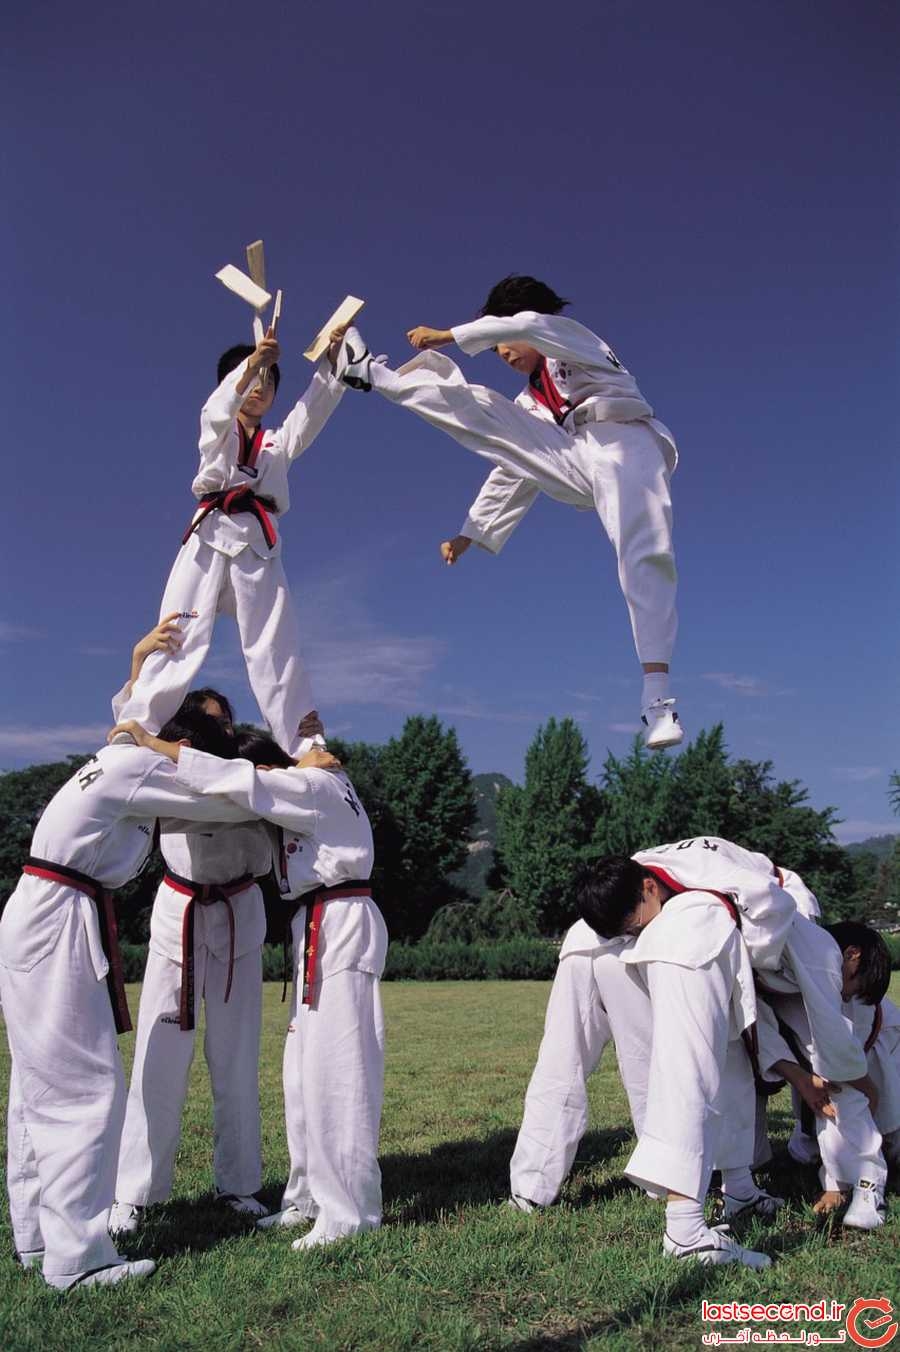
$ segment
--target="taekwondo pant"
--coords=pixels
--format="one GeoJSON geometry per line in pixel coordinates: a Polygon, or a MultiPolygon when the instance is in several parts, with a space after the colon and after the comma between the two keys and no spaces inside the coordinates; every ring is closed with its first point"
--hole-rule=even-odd
{"type": "MultiPolygon", "coordinates": [[[[378,979],[372,974],[349,969],[325,976],[313,985],[313,1004],[297,1006],[298,977],[295,957],[294,989],[283,1059],[283,1079],[290,1173],[281,1204],[316,1219],[309,1238],[330,1240],[378,1227],[381,1221],[381,1175],[377,1157],[384,1082],[384,1032],[378,979]]],[[[305,907],[294,920],[295,955],[302,953],[305,907]]]]}
{"type": "Polygon", "coordinates": [[[194,531],[178,553],[166,586],[159,616],[178,611],[183,642],[178,654],[150,653],[118,719],[133,719],[154,733],[176,712],[197,676],[209,650],[217,612],[232,615],[236,620],[251,688],[275,740],[290,753],[298,744],[297,729],[302,718],[314,708],[311,686],[300,653],[299,627],[280,555],[263,560],[248,545],[233,557],[211,547],[194,531]]]}
{"type": "Polygon", "coordinates": [[[553,1202],[573,1164],[578,1145],[588,1125],[587,1079],[599,1063],[604,1049],[612,1038],[636,1131],[640,1134],[645,1112],[651,1031],[650,1003],[637,975],[612,952],[593,957],[576,953],[561,960],[550,993],[542,1042],[526,1095],[523,1118],[510,1167],[511,1192],[544,1206],[553,1202]]]}
{"type": "MultiPolygon", "coordinates": [[[[876,1126],[865,1094],[844,1084],[831,1100],[836,1114],[834,1121],[816,1113],[815,1120],[816,1136],[822,1162],[820,1175],[823,1188],[838,1190],[839,1186],[855,1186],[862,1178],[883,1188],[887,1178],[887,1169],[882,1151],[882,1137],[876,1126]]],[[[765,998],[783,1022],[792,1030],[807,1061],[813,1063],[814,1049],[808,1018],[801,995],[769,995],[765,998]]],[[[794,1096],[795,1113],[799,1109],[794,1096]]]]}
{"type": "Polygon", "coordinates": [[[115,1167],[125,1106],[125,1083],[107,985],[96,976],[81,907],[92,903],[72,892],[74,903],[68,907],[57,941],[51,951],[27,971],[0,965],[0,990],[12,1060],[8,1121],[8,1185],[14,1245],[19,1253],[44,1249],[44,1277],[77,1276],[120,1261],[107,1231],[108,1213],[114,1197],[115,1167]]]}
{"type": "MultiPolygon", "coordinates": [[[[182,965],[150,949],[138,1014],[135,1054],[115,1186],[116,1200],[140,1206],[165,1200],[170,1194],[196,1033],[179,1028],[182,965]]],[[[214,1178],[217,1192],[246,1196],[261,1187],[261,1138],[258,1069],[261,1026],[262,986],[261,952],[257,948],[235,959],[229,1002],[223,1001],[228,967],[200,944],[195,951],[196,991],[205,993],[206,1025],[204,1051],[210,1074],[214,1108],[214,1178]]]]}
{"type": "Polygon", "coordinates": [[[659,1192],[670,1191],[701,1202],[706,1197],[714,1164],[721,1168],[746,1167],[753,1159],[756,1122],[756,1094],[750,1062],[742,1042],[733,1034],[732,997],[739,967],[740,936],[735,929],[718,956],[705,966],[694,969],[655,960],[644,965],[652,1009],[652,1044],[646,1112],[643,1129],[625,1172],[638,1185],[659,1192]]]}
{"type": "Polygon", "coordinates": [[[617,554],[620,585],[628,608],[638,659],[643,663],[670,661],[676,633],[676,573],[672,540],[672,511],[668,470],[657,436],[645,422],[588,422],[570,434],[552,422],[533,415],[486,387],[467,384],[453,362],[430,352],[398,373],[372,363],[372,386],[392,402],[407,407],[475,453],[536,484],[547,495],[567,504],[595,509],[617,554]]]}

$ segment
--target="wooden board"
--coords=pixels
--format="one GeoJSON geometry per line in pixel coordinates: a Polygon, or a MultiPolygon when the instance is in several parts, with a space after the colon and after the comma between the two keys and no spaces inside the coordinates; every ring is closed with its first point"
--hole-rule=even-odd
{"type": "Polygon", "coordinates": [[[246,247],[246,255],[249,274],[255,284],[264,290],[266,285],[265,262],[263,240],[258,240],[246,247]]]}
{"type": "Polygon", "coordinates": [[[303,354],[307,359],[313,362],[318,362],[329,346],[331,332],[336,328],[351,323],[364,306],[365,301],[349,294],[322,327],[313,341],[303,354]]]}
{"type": "Polygon", "coordinates": [[[229,264],[215,274],[216,278],[222,282],[227,288],[258,310],[262,309],[269,304],[272,298],[270,294],[235,267],[229,264]]]}

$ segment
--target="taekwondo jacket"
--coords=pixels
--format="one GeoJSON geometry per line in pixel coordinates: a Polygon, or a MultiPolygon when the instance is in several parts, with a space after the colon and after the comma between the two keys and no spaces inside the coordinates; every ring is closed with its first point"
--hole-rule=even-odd
{"type": "MultiPolygon", "coordinates": [[[[262,877],[270,871],[272,863],[270,838],[265,824],[259,821],[225,824],[219,822],[204,824],[185,832],[181,822],[163,820],[159,846],[168,869],[196,883],[225,884],[245,874],[262,877]]],[[[150,947],[168,959],[181,963],[184,913],[190,898],[168,886],[163,880],[154,900],[150,924],[150,947]]],[[[234,957],[238,958],[262,946],[266,932],[265,908],[260,888],[251,883],[246,890],[230,898],[234,922],[234,957]]],[[[227,962],[231,951],[229,917],[225,904],[221,901],[195,907],[195,942],[206,947],[222,962],[227,962]]]]}
{"type": "MultiPolygon", "coordinates": [[[[884,1135],[900,1130],[900,1010],[888,997],[881,1000],[881,1027],[877,1037],[867,1053],[868,1070],[877,1087],[879,1095],[878,1107],[874,1115],[878,1129],[884,1135]]],[[[864,1045],[872,1030],[876,1009],[854,997],[844,1005],[844,1012],[851,1020],[858,1038],[864,1045]]]]}
{"type": "MultiPolygon", "coordinates": [[[[242,466],[238,464],[241,440],[236,416],[246,395],[235,392],[245,365],[228,374],[207,401],[200,416],[200,467],[191,487],[196,497],[240,486],[250,486],[255,493],[273,498],[278,516],[289,510],[288,471],[291,463],[312,444],[342,397],[345,387],[332,376],[327,359],[322,359],[308,387],[279,429],[264,431],[256,465],[242,466]]],[[[258,521],[247,512],[230,517],[216,510],[205,517],[196,534],[213,549],[232,557],[248,547],[265,560],[280,553],[280,538],[270,551],[258,521]]]]}
{"type": "MultiPolygon", "coordinates": [[[[568,412],[560,425],[571,436],[579,431],[579,409],[589,410],[592,419],[617,422],[646,421],[658,436],[670,474],[677,465],[677,450],[673,434],[654,415],[633,378],[604,341],[574,319],[525,311],[506,317],[487,316],[452,328],[453,338],[462,350],[471,356],[505,342],[525,342],[545,355],[548,374],[568,412]]],[[[538,495],[539,487],[499,465],[487,478],[459,532],[493,553],[498,553],[538,495]]],[[[530,384],[517,397],[515,403],[537,417],[550,422],[558,421],[548,407],[536,397],[530,384]]]]}
{"type": "Polygon", "coordinates": [[[741,931],[755,968],[774,970],[780,966],[784,947],[797,911],[796,901],[779,880],[775,866],[765,855],[747,850],[722,838],[702,837],[667,844],[634,854],[632,858],[643,867],[657,871],[663,882],[670,878],[681,889],[703,889],[728,895],[734,902],[741,916],[741,931]]]}
{"type": "MultiPolygon", "coordinates": [[[[285,898],[299,899],[319,888],[340,886],[344,882],[369,879],[374,862],[374,847],[370,822],[347,775],[316,769],[277,769],[258,772],[250,762],[239,759],[228,761],[183,747],[178,762],[178,781],[195,792],[224,794],[238,807],[281,828],[284,834],[285,898]]],[[[325,905],[318,955],[318,969],[322,977],[350,968],[379,976],[383,969],[387,946],[387,931],[378,908],[367,898],[344,898],[325,905]]],[[[303,907],[294,919],[295,952],[302,943],[304,913],[303,907]]],[[[277,857],[276,874],[282,864],[277,857]]]]}
{"type": "MultiPolygon", "coordinates": [[[[78,870],[110,890],[121,887],[138,873],[151,848],[155,820],[162,815],[194,822],[244,821],[253,814],[222,798],[205,798],[176,781],[176,765],[146,748],[117,745],[102,748],[58,791],[42,814],[31,843],[32,856],[78,870]]],[[[0,964],[15,970],[30,970],[55,947],[69,907],[78,906],[83,916],[96,978],[104,978],[109,967],[103,951],[95,905],[90,898],[62,884],[24,874],[7,904],[0,925],[0,964]]]]}

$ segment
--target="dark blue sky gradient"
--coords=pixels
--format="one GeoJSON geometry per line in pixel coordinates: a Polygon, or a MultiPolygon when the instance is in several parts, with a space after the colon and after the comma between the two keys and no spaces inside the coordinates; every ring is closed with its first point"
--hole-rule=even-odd
{"type": "MultiPolygon", "coordinates": [[[[95,742],[135,637],[151,624],[190,508],[197,421],[220,349],[247,336],[250,311],[212,279],[254,237],[265,238],[270,284],[284,287],[282,415],[311,372],[300,351],[346,291],[367,298],[362,327],[373,347],[405,360],[405,328],[471,318],[492,282],[512,269],[544,276],[619,353],[678,440],[683,460],[674,481],[682,618],[673,681],[689,732],[723,718],[731,749],[808,782],[816,806],[834,802],[847,820],[843,837],[890,829],[886,776],[900,761],[897,711],[897,9],[879,0],[735,4],[592,1],[564,6],[414,3],[249,6],[224,3],[64,6],[56,1],[18,11],[9,26],[3,85],[9,135],[2,239],[13,321],[2,340],[13,414],[5,448],[16,464],[5,520],[6,586],[0,621],[4,665],[0,765],[26,764],[95,742]]],[[[624,751],[637,716],[638,675],[611,551],[594,517],[541,501],[497,560],[473,551],[454,571],[441,567],[436,544],[457,529],[483,475],[480,461],[384,400],[350,394],[312,450],[294,467],[285,541],[321,710],[342,735],[380,740],[398,729],[407,712],[436,710],[457,728],[473,768],[518,774],[535,725],[552,713],[580,719],[598,771],[607,747],[624,751]]],[[[233,636],[223,621],[207,674],[254,715],[233,636]]],[[[471,377],[513,393],[516,380],[492,355],[459,360],[471,377]]]]}

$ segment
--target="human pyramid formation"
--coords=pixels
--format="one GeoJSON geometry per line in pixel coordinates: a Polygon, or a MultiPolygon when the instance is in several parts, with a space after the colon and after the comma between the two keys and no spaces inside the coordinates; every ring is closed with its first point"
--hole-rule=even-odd
{"type": "MultiPolygon", "coordinates": [[[[289,506],[288,467],[316,438],[349,386],[406,406],[494,465],[458,535],[440,545],[450,565],[474,542],[497,553],[540,492],[598,514],[614,547],[644,681],[642,717],[648,747],[676,746],[684,736],[667,683],[676,622],[669,480],[676,444],[609,346],[562,311],[568,303],[534,277],[509,276],[492,289],[479,319],[445,330],[417,327],[407,334],[418,355],[397,371],[371,355],[355,327],[328,325],[311,351],[318,363],[310,385],[277,431],[263,428],[280,380],[275,322],[219,359],[217,386],[201,412],[198,504],[165,588],[159,625],[135,646],[130,681],[115,697],[111,741],[74,774],[42,813],[21,878],[0,920],[0,990],[11,1052],[8,1188],[16,1255],[55,1289],[107,1285],[153,1273],[153,1261],[127,1261],[113,1240],[140,1227],[145,1207],[169,1197],[201,995],[206,1003],[205,1051],[214,1093],[214,1173],[218,1199],[265,1229],[305,1229],[293,1248],[304,1250],[380,1226],[381,1190],[377,1154],[384,1076],[384,1041],[379,992],[388,936],[369,884],[374,859],[371,826],[352,783],[327,748],[303,663],[276,523],[289,506]],[[291,1171],[279,1210],[271,1216],[256,1195],[262,1184],[258,1074],[265,911],[257,879],[274,870],[294,939],[293,990],[282,1076],[291,1171]],[[115,1034],[129,1028],[111,894],[136,875],[157,839],[167,868],[155,900],[128,1094],[115,1034]],[[270,731],[235,734],[230,701],[212,688],[193,689],[220,611],[236,618],[250,681],[270,731]],[[439,348],[454,342],[470,355],[490,348],[528,380],[516,403],[468,381],[439,348]]],[[[797,875],[728,841],[705,837],[600,861],[572,882],[575,923],[565,937],[511,1170],[511,1205],[528,1212],[555,1201],[587,1124],[586,1081],[612,1038],[638,1138],[626,1176],[666,1203],[664,1251],[674,1258],[765,1267],[770,1258],[738,1244],[727,1224],[750,1213],[772,1219],[782,1202],[758,1187],[750,1171],[768,1160],[764,1096],[789,1081],[798,1121],[788,1149],[801,1163],[822,1159],[822,1211],[848,1203],[843,1224],[868,1230],[883,1223],[886,1154],[900,1152],[900,1011],[885,998],[891,964],[882,938],[863,924],[817,925],[818,903],[797,875]],[[721,1224],[708,1225],[703,1210],[714,1167],[722,1171],[721,1224]]],[[[237,285],[258,311],[270,301],[258,275],[237,285]]]]}

